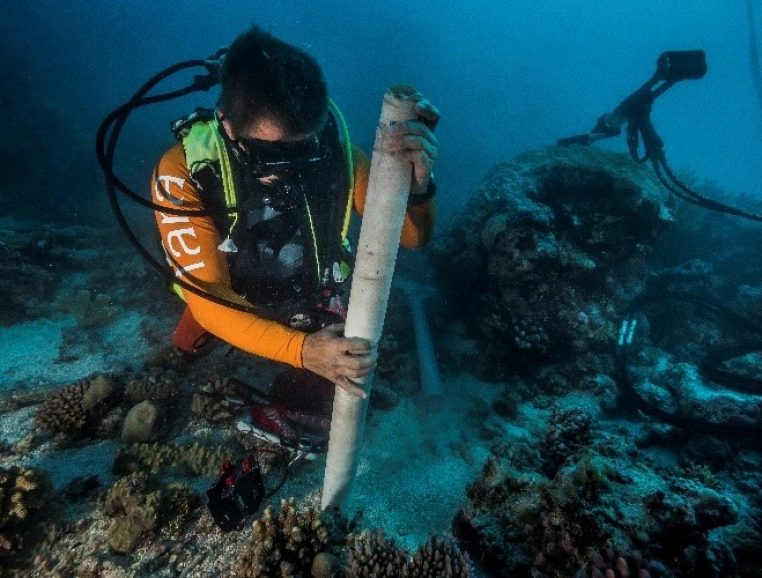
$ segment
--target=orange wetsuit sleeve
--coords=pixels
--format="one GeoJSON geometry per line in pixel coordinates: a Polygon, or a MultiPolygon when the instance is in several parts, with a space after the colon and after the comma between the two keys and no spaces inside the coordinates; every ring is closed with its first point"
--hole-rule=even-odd
{"type": "MultiPolygon", "coordinates": [[[[434,226],[435,216],[435,204],[432,198],[418,205],[408,204],[402,230],[400,244],[406,248],[415,248],[423,246],[429,241],[434,226]]],[[[370,161],[363,151],[357,147],[353,147],[353,157],[355,165],[355,190],[354,203],[355,209],[361,216],[364,210],[369,177],[370,161]]]]}
{"type": "MultiPolygon", "coordinates": [[[[155,214],[163,249],[177,276],[216,296],[242,304],[249,304],[232,290],[226,255],[218,249],[222,239],[211,217],[174,215],[156,210],[155,214]]],[[[219,338],[244,351],[297,367],[302,367],[302,348],[306,334],[274,321],[264,319],[252,313],[237,310],[216,303],[203,296],[184,289],[183,295],[193,315],[202,327],[219,338]]],[[[195,210],[203,208],[198,190],[188,170],[182,145],[178,144],[164,154],[157,166],[152,182],[152,201],[162,206],[195,210]]]]}

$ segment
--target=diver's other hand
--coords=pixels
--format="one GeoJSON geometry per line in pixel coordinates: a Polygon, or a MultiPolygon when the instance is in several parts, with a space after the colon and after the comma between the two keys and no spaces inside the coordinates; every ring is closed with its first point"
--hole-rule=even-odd
{"type": "Polygon", "coordinates": [[[427,99],[418,93],[412,96],[416,101],[415,108],[419,119],[411,120],[388,127],[385,132],[385,145],[388,150],[402,159],[410,161],[413,165],[413,180],[411,187],[411,194],[422,194],[426,192],[433,167],[438,153],[439,143],[437,138],[433,132],[441,116],[439,110],[427,99]]]}
{"type": "Polygon", "coordinates": [[[303,367],[329,380],[349,393],[366,399],[367,395],[363,389],[355,384],[352,380],[366,376],[372,371],[376,364],[375,358],[372,354],[370,344],[367,340],[359,338],[347,338],[343,336],[344,324],[333,324],[307,336],[304,341],[302,351],[302,361],[303,367]]]}

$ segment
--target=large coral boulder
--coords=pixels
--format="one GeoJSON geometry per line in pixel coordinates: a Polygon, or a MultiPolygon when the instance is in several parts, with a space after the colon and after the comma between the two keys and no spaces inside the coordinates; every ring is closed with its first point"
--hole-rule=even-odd
{"type": "Polygon", "coordinates": [[[563,357],[609,342],[616,328],[617,310],[640,289],[645,276],[644,259],[673,220],[668,197],[650,168],[622,155],[588,147],[552,148],[525,153],[512,162],[495,165],[469,200],[463,215],[434,243],[433,254],[454,308],[470,321],[475,334],[489,344],[484,350],[496,360],[536,357],[563,357]]]}

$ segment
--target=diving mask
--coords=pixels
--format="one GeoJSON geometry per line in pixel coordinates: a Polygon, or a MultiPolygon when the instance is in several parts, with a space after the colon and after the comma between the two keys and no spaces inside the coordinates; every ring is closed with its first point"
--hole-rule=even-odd
{"type": "Polygon", "coordinates": [[[258,139],[238,139],[234,141],[234,148],[237,158],[253,178],[262,178],[271,175],[280,175],[307,170],[316,166],[328,157],[327,147],[322,146],[321,138],[323,131],[318,135],[312,135],[303,139],[291,141],[270,141],[258,139]]]}

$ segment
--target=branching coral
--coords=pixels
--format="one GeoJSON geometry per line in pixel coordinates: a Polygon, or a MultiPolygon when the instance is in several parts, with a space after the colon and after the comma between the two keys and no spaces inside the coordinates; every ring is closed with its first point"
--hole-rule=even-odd
{"type": "Polygon", "coordinates": [[[14,467],[8,469],[0,468],[0,563],[3,557],[20,549],[23,545],[24,530],[28,523],[31,515],[42,508],[48,498],[51,488],[50,481],[46,473],[39,470],[14,467]]]}
{"type": "Polygon", "coordinates": [[[71,384],[54,393],[39,409],[36,417],[38,425],[44,430],[55,433],[75,434],[84,432],[91,423],[103,414],[102,410],[116,400],[120,392],[118,386],[109,376],[101,375],[95,375],[71,384]]]}
{"type": "Polygon", "coordinates": [[[322,512],[315,506],[298,508],[294,500],[281,500],[279,512],[270,505],[252,525],[252,540],[233,567],[232,574],[239,578],[295,578],[311,575],[317,578],[340,576],[347,578],[471,578],[472,570],[470,560],[453,541],[433,537],[412,557],[380,530],[351,533],[355,522],[349,522],[337,512],[322,512]],[[341,559],[346,560],[342,568],[341,559]]]}
{"type": "Polygon", "coordinates": [[[346,568],[347,578],[382,578],[390,576],[401,576],[407,564],[407,554],[381,531],[377,530],[373,532],[364,532],[352,540],[346,568]]]}
{"type": "Polygon", "coordinates": [[[308,574],[317,555],[326,550],[330,550],[331,531],[322,519],[320,511],[317,507],[298,509],[294,500],[282,500],[278,513],[271,507],[266,508],[261,517],[252,524],[252,540],[235,564],[233,574],[239,578],[297,578],[308,574]]]}
{"type": "Polygon", "coordinates": [[[113,468],[115,473],[126,474],[141,471],[156,473],[172,470],[176,470],[193,475],[216,475],[223,461],[232,457],[230,449],[224,446],[208,446],[198,443],[185,446],[139,443],[120,449],[116,457],[113,468]]]}
{"type": "Polygon", "coordinates": [[[229,397],[240,397],[240,387],[236,381],[226,378],[216,377],[209,382],[200,386],[192,397],[192,413],[214,423],[219,423],[232,420],[241,409],[229,402],[229,397]]]}
{"type": "Polygon", "coordinates": [[[134,378],[127,382],[125,389],[125,398],[131,401],[138,402],[147,400],[154,401],[162,401],[170,399],[178,394],[179,388],[176,376],[164,372],[157,375],[150,374],[134,378]]]}
{"type": "Polygon", "coordinates": [[[364,532],[352,540],[346,568],[347,578],[470,578],[472,574],[472,567],[468,556],[461,551],[453,541],[435,537],[430,538],[428,542],[421,546],[411,559],[406,550],[400,548],[380,530],[372,532],[364,532]]]}
{"type": "Polygon", "coordinates": [[[417,551],[401,575],[405,578],[470,578],[472,574],[472,568],[470,560],[467,554],[463,553],[453,541],[439,538],[433,537],[417,551]]]}

